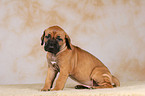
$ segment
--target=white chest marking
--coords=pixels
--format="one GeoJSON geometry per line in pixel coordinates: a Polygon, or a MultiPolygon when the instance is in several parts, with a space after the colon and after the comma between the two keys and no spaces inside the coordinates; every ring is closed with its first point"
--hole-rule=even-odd
{"type": "Polygon", "coordinates": [[[52,65],[56,64],[56,61],[50,61],[52,65]]]}
{"type": "Polygon", "coordinates": [[[50,61],[52,66],[53,66],[53,69],[59,72],[60,70],[58,64],[57,66],[57,62],[56,58],[57,60],[56,56],[52,56],[50,61]]]}
{"type": "Polygon", "coordinates": [[[52,61],[50,61],[52,65],[56,64],[56,56],[52,55],[51,60],[52,61]]]}

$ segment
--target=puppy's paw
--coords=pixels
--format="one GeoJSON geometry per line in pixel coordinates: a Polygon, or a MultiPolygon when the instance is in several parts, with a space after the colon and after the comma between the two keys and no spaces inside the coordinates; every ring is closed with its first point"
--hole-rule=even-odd
{"type": "Polygon", "coordinates": [[[50,90],[51,91],[59,91],[64,89],[62,88],[60,88],[56,87],[50,90]]]}
{"type": "Polygon", "coordinates": [[[82,85],[77,85],[76,84],[75,89],[91,89],[87,87],[82,85]]]}
{"type": "Polygon", "coordinates": [[[49,91],[56,91],[58,90],[52,89],[49,91]]]}
{"type": "Polygon", "coordinates": [[[43,88],[43,89],[40,90],[42,91],[49,91],[51,90],[47,88],[43,88]]]}

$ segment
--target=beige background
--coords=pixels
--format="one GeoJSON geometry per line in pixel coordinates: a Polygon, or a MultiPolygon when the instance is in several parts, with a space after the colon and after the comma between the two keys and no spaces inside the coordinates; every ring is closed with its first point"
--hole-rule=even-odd
{"type": "MultiPolygon", "coordinates": [[[[45,56],[47,54],[43,50],[43,46],[40,46],[40,38],[44,29],[50,26],[54,25],[58,25],[62,27],[69,35],[71,37],[72,43],[88,51],[97,57],[109,68],[112,73],[120,79],[120,81],[139,80],[145,80],[145,16],[145,0],[0,0],[0,84],[9,84],[44,83],[44,82],[46,76],[47,64],[45,56]]],[[[72,82],[69,79],[68,82],[72,82]]]]}

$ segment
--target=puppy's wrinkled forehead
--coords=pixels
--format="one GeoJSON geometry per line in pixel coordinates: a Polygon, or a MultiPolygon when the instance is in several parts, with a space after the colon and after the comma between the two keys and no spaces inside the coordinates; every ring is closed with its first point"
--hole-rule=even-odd
{"type": "Polygon", "coordinates": [[[61,36],[59,37],[64,38],[65,37],[65,33],[63,29],[58,26],[51,26],[53,27],[49,27],[49,28],[45,30],[45,36],[51,35],[52,38],[56,38],[57,36],[61,36]]]}

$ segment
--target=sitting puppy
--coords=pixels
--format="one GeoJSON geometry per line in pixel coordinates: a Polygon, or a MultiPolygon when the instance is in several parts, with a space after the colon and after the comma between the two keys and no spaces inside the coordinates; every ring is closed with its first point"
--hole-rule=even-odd
{"type": "Polygon", "coordinates": [[[46,91],[61,90],[63,89],[65,84],[68,77],[69,76],[74,80],[84,85],[77,85],[75,88],[79,89],[84,88],[96,88],[94,89],[101,88],[112,88],[115,86],[120,86],[120,83],[118,79],[112,75],[111,74],[107,67],[99,60],[94,56],[86,51],[78,47],[71,44],[71,41],[69,37],[65,32],[63,29],[58,26],[52,26],[45,30],[41,38],[42,42],[41,43],[42,46],[45,43],[44,49],[47,53],[48,67],[48,71],[46,79],[44,89],[43,87],[42,91],[46,91]],[[54,88],[52,89],[54,79],[55,79],[58,72],[60,72],[60,73],[57,80],[56,79],[56,84],[54,88]]]}

